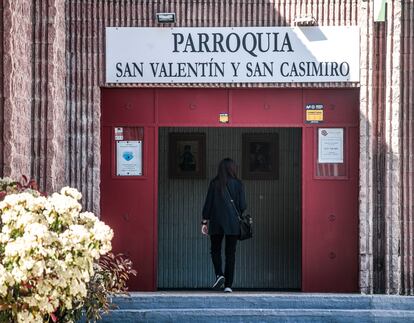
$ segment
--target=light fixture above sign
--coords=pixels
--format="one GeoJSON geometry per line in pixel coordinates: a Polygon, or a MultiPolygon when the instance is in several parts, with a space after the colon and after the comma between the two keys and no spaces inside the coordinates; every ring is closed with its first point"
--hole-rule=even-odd
{"type": "Polygon", "coordinates": [[[158,23],[175,23],[176,21],[176,17],[175,13],[156,13],[156,18],[158,23]]]}

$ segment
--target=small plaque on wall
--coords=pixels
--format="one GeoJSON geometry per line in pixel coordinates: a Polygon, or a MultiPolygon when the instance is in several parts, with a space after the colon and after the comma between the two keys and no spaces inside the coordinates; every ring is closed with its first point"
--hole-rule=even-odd
{"type": "Polygon", "coordinates": [[[323,110],[324,108],[323,104],[308,104],[305,106],[306,116],[305,123],[316,124],[321,123],[324,121],[324,117],[323,110]]]}
{"type": "Polygon", "coordinates": [[[117,141],[116,145],[117,149],[117,176],[142,176],[142,141],[117,141]]]}

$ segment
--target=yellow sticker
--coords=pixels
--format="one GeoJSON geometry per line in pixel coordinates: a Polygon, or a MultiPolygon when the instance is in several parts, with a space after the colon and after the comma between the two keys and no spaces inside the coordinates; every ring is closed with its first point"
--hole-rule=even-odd
{"type": "Polygon", "coordinates": [[[221,113],[219,116],[219,122],[222,123],[228,123],[229,121],[229,115],[226,113],[221,113]]]}
{"type": "Polygon", "coordinates": [[[306,121],[323,121],[323,110],[306,110],[306,121]]]}

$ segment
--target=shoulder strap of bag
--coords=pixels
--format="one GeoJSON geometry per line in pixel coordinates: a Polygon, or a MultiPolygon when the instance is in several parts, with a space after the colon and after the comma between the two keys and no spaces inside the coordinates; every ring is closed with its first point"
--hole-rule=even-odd
{"type": "Polygon", "coordinates": [[[240,221],[240,218],[241,220],[240,213],[234,203],[234,201],[229,190],[227,185],[226,184],[226,189],[228,194],[230,197],[230,201],[234,208],[239,219],[240,221]]]}

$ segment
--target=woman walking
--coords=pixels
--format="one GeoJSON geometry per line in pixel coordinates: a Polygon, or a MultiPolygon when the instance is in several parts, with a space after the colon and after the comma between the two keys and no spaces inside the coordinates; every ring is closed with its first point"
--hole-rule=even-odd
{"type": "Polygon", "coordinates": [[[242,182],[237,178],[235,162],[229,158],[225,158],[220,162],[217,175],[210,183],[202,214],[202,233],[206,235],[209,234],[211,242],[211,256],[216,276],[213,288],[220,288],[224,285],[224,292],[232,292],[232,286],[234,274],[236,246],[240,231],[238,216],[234,206],[235,206],[241,215],[246,208],[244,188],[242,182]],[[225,269],[223,275],[221,251],[223,238],[225,239],[225,269]]]}

